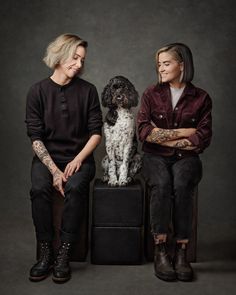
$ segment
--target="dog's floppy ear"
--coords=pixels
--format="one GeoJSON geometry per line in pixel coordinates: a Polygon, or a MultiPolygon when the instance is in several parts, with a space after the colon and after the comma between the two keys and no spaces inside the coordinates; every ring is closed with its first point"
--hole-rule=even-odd
{"type": "Polygon", "coordinates": [[[111,87],[113,80],[112,78],[107,85],[104,88],[102,92],[101,97],[103,107],[108,107],[109,109],[107,115],[106,113],[105,121],[110,125],[115,125],[116,122],[118,117],[118,114],[116,110],[117,106],[115,106],[112,102],[111,87]]]}
{"type": "Polygon", "coordinates": [[[128,106],[129,108],[134,107],[136,107],[138,105],[138,101],[139,95],[135,88],[133,84],[129,81],[129,95],[128,106]]]}
{"type": "Polygon", "coordinates": [[[106,85],[103,90],[101,96],[102,103],[103,107],[110,107],[111,103],[111,99],[112,99],[110,91],[110,83],[106,85]]]}
{"type": "Polygon", "coordinates": [[[114,126],[116,122],[118,117],[118,113],[117,113],[116,109],[112,109],[114,108],[110,109],[109,109],[108,113],[106,114],[105,121],[109,124],[107,125],[111,125],[114,126]]]}

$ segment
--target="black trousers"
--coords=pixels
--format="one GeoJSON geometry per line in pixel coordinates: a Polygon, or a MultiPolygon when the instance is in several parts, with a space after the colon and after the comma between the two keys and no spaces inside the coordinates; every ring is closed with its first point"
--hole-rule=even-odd
{"type": "Polygon", "coordinates": [[[142,173],[146,181],[150,188],[151,193],[150,200],[150,215],[151,229],[153,234],[167,234],[172,215],[175,235],[176,239],[189,239],[191,231],[193,208],[193,192],[196,185],[200,182],[202,175],[202,165],[198,156],[194,156],[182,158],[178,158],[177,156],[165,157],[145,153],[143,157],[143,168],[142,173]]]}
{"type": "MultiPolygon", "coordinates": [[[[95,162],[83,163],[78,172],[69,177],[65,185],[64,190],[65,195],[64,202],[64,209],[62,218],[61,235],[61,240],[64,242],[75,242],[77,237],[78,227],[84,215],[86,202],[89,195],[89,184],[95,175],[95,162]]],[[[52,241],[54,237],[52,204],[53,182],[52,175],[44,164],[35,156],[32,162],[31,175],[32,187],[30,192],[32,209],[32,216],[36,233],[36,237],[38,241],[52,241]]],[[[66,165],[66,164],[56,164],[63,171],[66,165]]]]}

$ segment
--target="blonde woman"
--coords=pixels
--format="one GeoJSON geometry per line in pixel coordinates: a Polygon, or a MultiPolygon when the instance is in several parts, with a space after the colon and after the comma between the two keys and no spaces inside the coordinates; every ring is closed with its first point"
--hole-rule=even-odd
{"type": "Polygon", "coordinates": [[[75,35],[69,34],[63,34],[58,37],[48,46],[44,61],[53,71],[51,76],[33,85],[28,92],[26,107],[26,117],[27,133],[31,140],[35,155],[32,162],[31,175],[32,187],[30,192],[32,208],[32,215],[39,247],[39,259],[30,270],[30,281],[40,281],[48,276],[53,268],[53,281],[58,282],[64,282],[70,279],[71,273],[69,263],[71,248],[76,238],[79,225],[83,217],[85,201],[88,197],[87,190],[89,183],[95,175],[95,164],[93,156],[93,152],[101,140],[102,115],[97,91],[94,85],[78,77],[83,67],[86,56],[87,42],[75,35]],[[54,255],[52,245],[53,236],[52,211],[52,194],[53,188],[59,191],[65,202],[61,228],[61,246],[54,262],[54,255]]]}
{"type": "Polygon", "coordinates": [[[202,166],[199,156],[210,143],[212,134],[212,125],[211,112],[212,104],[211,99],[205,91],[195,86],[191,83],[194,73],[194,68],[191,50],[183,43],[174,43],[166,46],[157,51],[156,61],[159,79],[158,84],[147,88],[143,95],[138,117],[138,127],[139,137],[143,144],[143,175],[151,191],[150,205],[151,227],[155,244],[155,257],[154,261],[155,273],[158,278],[169,281],[176,280],[189,281],[193,279],[193,271],[190,265],[186,260],[186,252],[190,236],[192,219],[193,199],[193,189],[200,181],[202,174],[202,166]],[[167,254],[168,243],[167,238],[168,228],[170,223],[172,202],[173,206],[172,214],[176,240],[176,251],[173,262],[167,254]]]}

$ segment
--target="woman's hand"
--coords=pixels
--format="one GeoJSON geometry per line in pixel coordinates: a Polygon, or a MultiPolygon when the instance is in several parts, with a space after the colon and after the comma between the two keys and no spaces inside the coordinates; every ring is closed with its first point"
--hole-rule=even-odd
{"type": "Polygon", "coordinates": [[[82,162],[78,156],[76,156],[72,161],[68,163],[64,171],[64,175],[67,180],[69,176],[71,176],[79,170],[82,164],[82,162]]]}
{"type": "Polygon", "coordinates": [[[164,146],[171,147],[180,149],[185,150],[192,150],[196,149],[196,146],[193,146],[191,142],[188,139],[184,138],[185,139],[180,139],[176,140],[168,141],[164,143],[161,144],[164,146]]]}
{"type": "Polygon", "coordinates": [[[59,191],[62,195],[64,198],[64,192],[63,183],[67,181],[66,177],[65,177],[63,172],[59,169],[57,168],[53,174],[52,173],[53,179],[53,185],[55,189],[59,191]]]}

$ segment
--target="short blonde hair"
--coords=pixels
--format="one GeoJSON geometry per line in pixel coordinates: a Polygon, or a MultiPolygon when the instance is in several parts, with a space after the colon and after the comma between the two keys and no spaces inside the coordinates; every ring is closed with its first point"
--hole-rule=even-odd
{"type": "Polygon", "coordinates": [[[48,67],[52,69],[56,69],[55,68],[59,63],[64,62],[69,58],[70,58],[74,55],[76,50],[78,46],[83,46],[81,47],[87,48],[88,44],[87,42],[76,35],[70,34],[63,34],[59,36],[53,41],[48,45],[45,56],[44,56],[43,60],[48,67]]]}
{"type": "MultiPolygon", "coordinates": [[[[156,52],[156,63],[158,67],[159,57],[159,55],[164,52],[166,52],[170,53],[177,62],[182,63],[183,63],[184,68],[183,72],[183,76],[181,78],[181,82],[191,82],[194,76],[194,67],[192,53],[189,47],[186,45],[182,43],[173,43],[165,46],[160,49],[156,52]]],[[[161,78],[161,77],[158,70],[158,73],[159,83],[162,83],[161,78]]]]}

